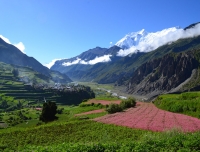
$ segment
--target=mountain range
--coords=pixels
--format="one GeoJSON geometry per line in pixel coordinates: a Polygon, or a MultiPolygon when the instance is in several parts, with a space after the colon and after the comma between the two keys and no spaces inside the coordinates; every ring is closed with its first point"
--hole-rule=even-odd
{"type": "Polygon", "coordinates": [[[35,71],[54,82],[65,82],[78,81],[95,82],[105,84],[113,83],[116,86],[123,86],[126,93],[145,96],[150,98],[159,94],[191,90],[197,90],[200,85],[200,80],[198,79],[200,58],[199,52],[200,50],[200,23],[194,23],[183,29],[178,27],[174,27],[155,32],[148,32],[143,29],[137,32],[133,32],[126,35],[113,46],[109,48],[105,48],[97,47],[86,51],[77,56],[67,59],[57,60],[50,69],[44,66],[35,59],[21,52],[14,46],[5,42],[0,37],[0,62],[2,62],[16,66],[25,67],[35,71]]]}
{"type": "MultiPolygon", "coordinates": [[[[178,53],[196,50],[200,49],[200,24],[196,23],[182,29],[178,27],[176,27],[165,29],[157,32],[151,33],[146,32],[144,29],[140,31],[128,34],[120,40],[113,46],[109,48],[105,48],[97,47],[93,49],[88,50],[77,56],[69,59],[60,60],[55,62],[51,69],[59,71],[68,75],[72,80],[81,81],[91,81],[104,84],[113,83],[118,86],[122,85],[126,87],[126,91],[132,94],[145,95],[153,96],[161,93],[177,91],[179,90],[175,88],[186,80],[188,76],[184,77],[184,79],[179,82],[174,86],[169,87],[167,91],[165,88],[161,91],[157,91],[157,93],[153,93],[152,94],[153,90],[148,92],[135,90],[133,89],[136,85],[134,83],[135,72],[139,69],[146,64],[146,65],[153,64],[154,60],[159,58],[161,62],[168,54],[175,54],[179,57],[178,53]]],[[[180,61],[173,62],[174,66],[178,63],[186,62],[180,57],[180,61]]],[[[193,70],[199,68],[196,66],[187,71],[191,75],[193,70]]],[[[149,70],[148,74],[155,74],[150,70],[154,70],[149,67],[148,70],[149,70]]],[[[181,69],[181,63],[176,67],[181,69]]],[[[147,75],[141,77],[142,81],[147,75]]],[[[165,63],[167,66],[167,59],[165,63]]],[[[140,87],[138,82],[138,87],[140,87]]]]}

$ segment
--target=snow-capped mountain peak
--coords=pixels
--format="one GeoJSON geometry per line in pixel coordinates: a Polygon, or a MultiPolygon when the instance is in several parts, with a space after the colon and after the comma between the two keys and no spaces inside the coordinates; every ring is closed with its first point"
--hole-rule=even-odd
{"type": "Polygon", "coordinates": [[[145,30],[146,29],[143,29],[137,32],[133,32],[128,34],[116,43],[115,45],[120,47],[124,49],[127,49],[133,46],[133,45],[137,45],[140,39],[148,34],[145,30]]]}
{"type": "Polygon", "coordinates": [[[123,38],[116,43],[115,45],[121,47],[119,48],[123,48],[118,52],[117,56],[125,56],[138,51],[138,50],[141,52],[148,52],[156,49],[161,46],[178,40],[179,39],[183,38],[194,37],[200,35],[200,24],[195,24],[192,28],[182,29],[179,27],[175,27],[164,29],[160,31],[148,33],[143,29],[141,31],[135,32],[128,34],[123,38]]]}
{"type": "Polygon", "coordinates": [[[128,34],[116,43],[115,45],[120,47],[121,48],[123,49],[118,52],[118,56],[125,56],[131,53],[137,52],[138,50],[142,52],[148,52],[153,50],[163,45],[181,38],[183,29],[181,29],[178,27],[174,27],[170,28],[164,29],[163,30],[155,32],[147,33],[143,28],[141,31],[135,32],[128,34]]]}

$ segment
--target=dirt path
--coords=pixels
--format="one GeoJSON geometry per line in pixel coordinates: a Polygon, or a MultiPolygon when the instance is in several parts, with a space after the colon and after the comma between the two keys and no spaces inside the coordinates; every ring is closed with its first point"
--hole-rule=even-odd
{"type": "Polygon", "coordinates": [[[158,109],[156,106],[151,103],[146,103],[138,102],[136,107],[135,108],[131,108],[125,111],[126,112],[121,112],[113,114],[110,114],[100,117],[93,119],[96,121],[110,124],[114,124],[122,126],[126,126],[131,128],[135,128],[148,130],[157,131],[163,131],[174,128],[180,128],[184,131],[187,132],[191,132],[195,131],[200,130],[200,119],[199,119],[181,114],[178,114],[158,109]]]}

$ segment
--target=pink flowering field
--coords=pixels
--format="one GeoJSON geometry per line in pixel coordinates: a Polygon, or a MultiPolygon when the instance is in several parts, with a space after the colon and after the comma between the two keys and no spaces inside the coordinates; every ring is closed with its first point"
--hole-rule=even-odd
{"type": "Polygon", "coordinates": [[[200,130],[200,119],[189,116],[184,115],[170,112],[159,109],[151,103],[146,103],[138,102],[136,106],[137,107],[127,109],[126,111],[107,115],[93,119],[94,121],[111,124],[114,124],[122,126],[126,126],[131,128],[135,128],[154,131],[165,131],[173,128],[177,128],[181,129],[185,132],[192,132],[200,130]]]}

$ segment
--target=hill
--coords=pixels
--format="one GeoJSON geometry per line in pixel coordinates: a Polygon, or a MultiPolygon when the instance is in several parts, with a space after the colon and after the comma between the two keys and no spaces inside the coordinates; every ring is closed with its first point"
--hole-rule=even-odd
{"type": "Polygon", "coordinates": [[[0,62],[4,62],[5,63],[14,65],[18,66],[27,67],[23,69],[30,69],[30,68],[34,69],[29,71],[36,71],[44,76],[46,76],[47,79],[51,79],[53,81],[58,82],[62,81],[60,82],[66,83],[71,82],[71,78],[70,80],[66,75],[62,74],[59,72],[54,71],[50,70],[46,67],[44,66],[35,59],[35,58],[27,56],[26,54],[22,53],[19,49],[12,45],[7,43],[0,38],[0,62]]]}
{"type": "Polygon", "coordinates": [[[82,102],[82,100],[91,98],[95,97],[93,92],[89,87],[85,87],[80,85],[76,86],[72,85],[62,85],[58,83],[52,85],[48,85],[44,83],[40,83],[38,82],[53,81],[47,79],[48,77],[39,73],[35,71],[30,71],[33,69],[19,68],[19,73],[24,73],[28,72],[29,76],[31,73],[34,78],[35,82],[29,83],[24,83],[21,79],[23,78],[18,76],[14,73],[15,69],[10,65],[8,65],[4,63],[0,63],[0,111],[8,111],[16,109],[20,109],[23,107],[36,106],[40,106],[46,101],[53,101],[57,103],[58,104],[64,104],[68,105],[73,104],[78,104],[82,102]]]}

